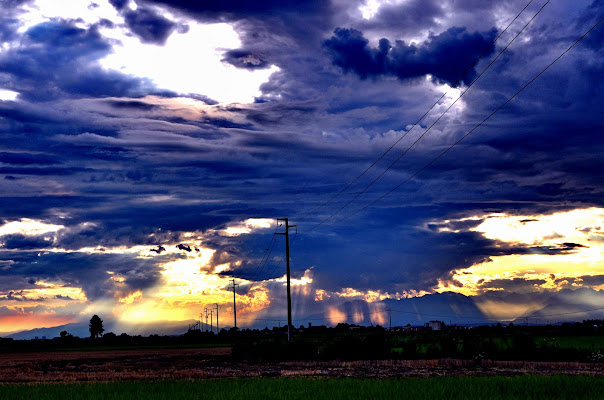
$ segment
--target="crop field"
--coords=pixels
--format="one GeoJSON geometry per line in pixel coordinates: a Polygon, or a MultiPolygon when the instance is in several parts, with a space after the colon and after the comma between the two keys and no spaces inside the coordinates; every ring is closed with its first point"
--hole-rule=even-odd
{"type": "Polygon", "coordinates": [[[210,380],[224,378],[250,378],[273,377],[302,378],[365,378],[375,379],[455,376],[515,376],[539,374],[544,375],[564,374],[569,375],[604,375],[604,363],[524,361],[440,359],[396,360],[324,360],[320,361],[300,360],[261,362],[236,360],[231,357],[231,347],[213,348],[165,349],[135,349],[92,351],[83,351],[0,354],[0,384],[98,382],[177,380],[210,380]]]}
{"type": "Polygon", "coordinates": [[[405,378],[376,380],[353,378],[318,379],[302,378],[275,378],[223,379],[199,381],[183,380],[173,380],[138,382],[0,385],[0,398],[7,400],[27,399],[48,400],[81,399],[100,400],[211,399],[232,400],[251,399],[311,399],[315,400],[336,399],[494,399],[601,399],[604,392],[604,377],[555,375],[551,376],[540,376],[531,375],[511,377],[461,377],[405,378]]]}

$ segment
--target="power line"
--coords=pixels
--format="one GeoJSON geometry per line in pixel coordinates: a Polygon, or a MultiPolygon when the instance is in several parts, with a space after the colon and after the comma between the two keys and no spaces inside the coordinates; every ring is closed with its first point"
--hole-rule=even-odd
{"type": "Polygon", "coordinates": [[[252,275],[252,278],[249,280],[254,280],[261,274],[265,267],[268,261],[274,247],[276,243],[276,229],[274,234],[273,232],[273,234],[269,247],[266,248],[265,253],[261,261],[256,268],[256,269],[252,275]]]}
{"type": "MultiPolygon", "coordinates": [[[[273,276],[276,271],[282,264],[285,260],[285,258],[281,257],[270,273],[264,278],[260,279],[259,280],[260,276],[258,276],[253,279],[246,279],[249,281],[253,281],[253,282],[247,289],[248,292],[262,282],[274,279],[282,275],[273,276]]],[[[298,232],[296,231],[290,243],[290,247],[294,243],[297,236],[298,232]]]]}
{"type": "Polygon", "coordinates": [[[389,191],[379,197],[355,212],[347,216],[336,221],[338,223],[348,219],[371,206],[392,193],[408,182],[447,153],[487,121],[500,110],[504,107],[523,91],[536,80],[575,46],[601,23],[604,19],[602,18],[562,53],[513,95],[492,112],[472,129],[425,165],[402,182],[389,191]]]}
{"type": "Polygon", "coordinates": [[[277,225],[270,240],[268,245],[267,245],[262,259],[258,265],[257,264],[255,271],[251,274],[252,278],[248,279],[251,281],[255,280],[262,272],[264,269],[276,242],[276,233],[278,229],[279,225],[277,222],[277,225]]]}
{"type": "Polygon", "coordinates": [[[461,75],[449,89],[443,93],[425,113],[397,140],[377,159],[359,175],[342,189],[325,202],[309,212],[302,215],[301,218],[304,218],[322,208],[328,204],[343,193],[362,177],[380,161],[402,140],[418,125],[451,90],[451,89],[459,84],[462,80],[482,58],[508,29],[532,3],[535,0],[530,0],[516,16],[506,27],[489,45],[461,75]]]}
{"type": "MultiPolygon", "coordinates": [[[[276,264],[272,271],[268,276],[267,274],[267,278],[263,279],[264,281],[274,279],[280,276],[273,276],[273,275],[278,268],[283,262],[285,259],[286,258],[281,258],[278,263],[279,264],[276,264]]],[[[298,232],[296,231],[290,243],[290,246],[294,246],[293,245],[297,236],[298,232]]]]}
{"type": "Polygon", "coordinates": [[[444,116],[472,87],[490,68],[511,45],[519,36],[532,22],[550,2],[552,0],[548,0],[537,12],[487,66],[470,84],[449,106],[405,151],[400,154],[398,158],[393,161],[386,169],[357,194],[353,197],[336,211],[330,215],[325,219],[311,228],[308,232],[311,232],[331,219],[336,215],[349,206],[349,205],[363,194],[379,180],[415,146],[444,116]]]}

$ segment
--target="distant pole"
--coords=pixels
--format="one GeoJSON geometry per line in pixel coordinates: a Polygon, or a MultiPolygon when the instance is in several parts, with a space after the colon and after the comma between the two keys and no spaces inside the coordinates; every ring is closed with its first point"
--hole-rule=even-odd
{"type": "Polygon", "coordinates": [[[203,313],[201,313],[199,314],[200,320],[200,329],[203,333],[203,313]]]}
{"type": "Polygon", "coordinates": [[[210,309],[210,330],[213,334],[213,309],[210,309]]]}
{"type": "Polygon", "coordinates": [[[207,332],[208,322],[208,310],[209,309],[205,308],[205,329],[207,332]]]}
{"type": "Polygon", "coordinates": [[[216,323],[217,335],[219,332],[219,320],[218,318],[219,308],[218,304],[215,304],[216,308],[215,306],[216,314],[216,323]]]}
{"type": "Polygon", "coordinates": [[[236,311],[236,286],[238,286],[240,285],[235,283],[235,279],[232,279],[231,281],[233,293],[233,306],[234,322],[234,326],[235,330],[237,328],[236,311]]]}
{"type": "Polygon", "coordinates": [[[287,270],[286,268],[287,276],[287,295],[288,317],[288,342],[291,342],[292,336],[292,324],[291,301],[291,296],[290,273],[290,257],[289,234],[289,228],[295,228],[297,225],[289,225],[288,218],[278,218],[277,221],[285,221],[285,233],[275,233],[281,235],[285,235],[286,249],[286,260],[287,270]]]}

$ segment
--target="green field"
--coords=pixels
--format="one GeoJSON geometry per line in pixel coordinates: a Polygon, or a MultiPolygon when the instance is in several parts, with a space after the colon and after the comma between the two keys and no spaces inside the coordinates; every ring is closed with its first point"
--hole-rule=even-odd
{"type": "Polygon", "coordinates": [[[270,399],[331,399],[468,399],[601,399],[604,395],[604,377],[559,375],[554,376],[482,377],[449,377],[373,380],[345,378],[339,379],[317,379],[297,378],[225,379],[206,381],[165,381],[63,384],[5,385],[0,386],[0,400],[22,399],[51,400],[76,400],[81,399],[100,400],[211,399],[229,400],[270,399]]]}
{"type": "Polygon", "coordinates": [[[544,344],[562,349],[567,349],[583,351],[596,351],[604,349],[604,336],[566,336],[544,337],[535,337],[535,342],[538,344],[544,344]]]}

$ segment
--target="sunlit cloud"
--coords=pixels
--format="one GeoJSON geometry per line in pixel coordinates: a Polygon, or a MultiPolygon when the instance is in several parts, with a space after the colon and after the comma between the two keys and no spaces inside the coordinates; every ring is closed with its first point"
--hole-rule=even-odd
{"type": "MultiPolygon", "coordinates": [[[[92,8],[89,3],[76,0],[67,0],[59,2],[48,0],[39,0],[23,8],[27,11],[20,19],[21,25],[19,31],[22,33],[34,26],[56,18],[71,19],[81,28],[86,29],[104,19],[115,22],[117,26],[109,28],[100,27],[101,34],[115,42],[112,54],[99,61],[104,68],[143,78],[149,78],[157,87],[183,94],[200,94],[223,103],[252,103],[255,97],[262,95],[259,88],[273,73],[279,70],[276,66],[254,71],[237,68],[222,61],[225,51],[241,47],[239,36],[232,26],[225,23],[211,24],[201,24],[193,20],[177,18],[166,10],[154,7],[155,11],[171,20],[176,20],[189,27],[186,32],[172,34],[163,46],[141,42],[137,36],[131,34],[125,25],[123,17],[107,2],[96,3],[92,8]]],[[[136,9],[136,3],[130,2],[129,9],[136,9]]]]}
{"type": "Polygon", "coordinates": [[[582,243],[588,241],[589,231],[601,231],[604,226],[604,209],[594,208],[588,208],[556,213],[548,215],[540,215],[534,216],[528,215],[514,216],[503,214],[491,214],[486,216],[484,222],[472,230],[483,233],[485,237],[513,243],[517,242],[536,245],[541,244],[556,244],[562,242],[575,242],[582,243]]]}
{"type": "Polygon", "coordinates": [[[149,44],[143,44],[135,37],[125,35],[120,37],[121,45],[115,46],[112,54],[100,61],[103,67],[139,77],[150,78],[158,87],[184,94],[193,93],[203,95],[223,103],[250,103],[261,94],[259,88],[278,68],[274,66],[268,69],[251,71],[237,68],[221,61],[226,50],[241,47],[241,42],[238,35],[230,25],[224,23],[203,25],[191,20],[186,22],[189,27],[188,33],[171,35],[164,46],[149,44]]]}
{"type": "Polygon", "coordinates": [[[51,233],[55,233],[61,229],[66,228],[62,225],[50,224],[38,220],[23,218],[23,219],[6,223],[0,227],[0,236],[19,234],[27,236],[36,236],[51,233]]]}
{"type": "Polygon", "coordinates": [[[0,101],[15,101],[19,93],[14,91],[4,89],[0,89],[0,101]]]}
{"type": "Polygon", "coordinates": [[[261,229],[266,229],[276,225],[274,225],[276,221],[273,219],[261,219],[251,218],[244,221],[240,224],[232,225],[221,231],[221,233],[227,236],[237,236],[243,234],[247,234],[251,233],[256,230],[261,229]]]}
{"type": "MultiPolygon", "coordinates": [[[[564,278],[575,278],[587,275],[600,275],[604,269],[604,244],[592,239],[596,236],[601,236],[604,225],[604,210],[597,208],[588,208],[543,215],[520,215],[492,214],[467,218],[458,221],[483,221],[470,230],[479,232],[487,238],[504,242],[518,246],[526,246],[529,250],[524,254],[514,254],[499,256],[493,256],[487,261],[456,271],[451,281],[439,285],[436,291],[454,291],[468,295],[474,295],[486,290],[506,290],[503,286],[499,288],[488,283],[495,281],[502,282],[519,278],[528,281],[540,282],[533,285],[533,290],[559,290],[565,286],[564,278]],[[530,252],[531,246],[548,246],[554,249],[566,249],[552,254],[542,254],[538,251],[530,252]]],[[[445,221],[439,227],[439,231],[460,231],[459,225],[452,221],[445,221]]]]}

